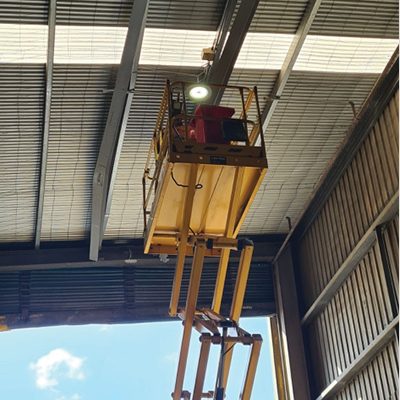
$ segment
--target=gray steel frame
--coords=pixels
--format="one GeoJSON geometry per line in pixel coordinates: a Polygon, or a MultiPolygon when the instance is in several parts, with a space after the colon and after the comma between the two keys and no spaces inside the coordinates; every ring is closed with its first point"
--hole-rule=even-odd
{"type": "Polygon", "coordinates": [[[46,178],[47,166],[48,146],[50,126],[51,101],[52,95],[53,72],[54,58],[55,38],[56,14],[57,0],[49,0],[48,23],[48,44],[47,51],[46,74],[46,84],[45,101],[43,126],[42,149],[40,169],[39,192],[37,206],[35,237],[35,248],[39,249],[40,243],[43,214],[44,198],[46,178]]]}
{"type": "Polygon", "coordinates": [[[133,5],[125,43],[117,76],[105,129],[97,161],[93,179],[90,245],[90,259],[96,261],[98,257],[98,253],[101,246],[103,235],[107,221],[107,215],[109,211],[111,202],[111,196],[128,117],[131,104],[137,75],[137,71],[147,14],[149,0],[136,0],[133,5]]]}
{"type": "MultiPolygon", "coordinates": [[[[148,266],[163,265],[167,268],[175,268],[174,256],[168,263],[161,263],[159,258],[153,255],[145,255],[143,252],[143,240],[135,240],[124,244],[107,243],[99,253],[99,258],[96,262],[88,260],[88,254],[89,250],[87,245],[72,245],[67,242],[65,247],[52,243],[43,243],[47,245],[52,245],[52,248],[43,248],[39,250],[25,249],[16,249],[0,250],[0,277],[2,272],[11,272],[31,270],[49,270],[71,268],[98,267],[120,267],[134,265],[143,265],[148,266]]],[[[262,235],[250,237],[256,245],[253,257],[253,263],[262,262],[272,262],[284,240],[284,235],[262,235]]],[[[219,258],[207,257],[204,263],[211,263],[218,264],[219,258]]],[[[231,256],[231,262],[239,262],[240,254],[231,256]]]]}
{"type": "Polygon", "coordinates": [[[310,389],[302,330],[301,328],[294,268],[292,256],[292,249],[289,243],[282,252],[278,260],[274,261],[274,271],[277,312],[280,322],[283,357],[285,361],[285,376],[287,377],[286,388],[289,393],[289,398],[293,400],[310,400],[310,389]]]}
{"type": "MultiPolygon", "coordinates": [[[[230,33],[224,47],[223,45],[225,40],[222,34],[219,44],[220,48],[218,51],[218,58],[213,63],[207,75],[207,81],[216,84],[227,85],[238,56],[244,40],[260,0],[248,0],[246,1],[242,1],[240,5],[232,25],[230,33]]],[[[213,103],[218,104],[223,96],[223,90],[221,89],[216,93],[214,94],[212,99],[213,103]]],[[[227,17],[225,23],[220,26],[226,38],[226,29],[229,28],[230,22],[227,17]]],[[[224,14],[233,15],[232,7],[235,5],[231,2],[225,10],[224,14]]]]}
{"type": "Polygon", "coordinates": [[[308,4],[300,24],[293,39],[280,71],[270,95],[267,104],[262,113],[261,119],[263,126],[263,132],[265,132],[268,126],[278,102],[283,92],[296,61],[305,41],[315,17],[321,4],[322,0],[311,0],[308,4]]]}

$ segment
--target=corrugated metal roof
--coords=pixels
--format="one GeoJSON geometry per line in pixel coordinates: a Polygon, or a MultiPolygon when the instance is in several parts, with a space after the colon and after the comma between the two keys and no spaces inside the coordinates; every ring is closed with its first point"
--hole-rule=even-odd
{"type": "MultiPolygon", "coordinates": [[[[286,230],[285,215],[296,218],[317,181],[324,167],[343,137],[352,117],[348,99],[359,105],[367,95],[377,75],[348,73],[344,74],[295,71],[292,75],[266,134],[270,167],[266,180],[244,226],[245,232],[258,233],[286,230]]],[[[46,180],[42,240],[87,239],[89,226],[92,176],[101,137],[107,116],[111,93],[103,93],[102,89],[112,89],[116,66],[110,65],[55,65],[50,131],[48,169],[46,180]]],[[[196,68],[141,65],[116,180],[110,216],[106,233],[107,238],[141,237],[142,233],[141,188],[142,170],[150,141],[165,79],[174,77],[174,72],[181,71],[183,79],[190,80],[200,71],[196,68]]],[[[39,156],[40,136],[31,135],[27,138],[16,137],[14,153],[7,151],[13,163],[6,171],[11,187],[18,187],[19,196],[7,194],[7,212],[0,215],[0,231],[6,240],[31,240],[34,226],[39,156]],[[27,149],[28,142],[31,149],[26,155],[34,167],[25,167],[21,159],[21,149],[27,149]]],[[[335,0],[324,0],[312,29],[313,34],[377,36],[392,37],[397,29],[397,4],[392,1],[365,0],[351,3],[335,0]]],[[[147,27],[215,30],[223,11],[224,1],[220,0],[151,0],[147,27]]],[[[83,1],[57,0],[57,16],[59,24],[98,26],[126,26],[133,0],[87,0],[83,1]]],[[[296,31],[307,4],[306,0],[281,1],[277,0],[261,0],[250,29],[252,36],[254,32],[292,34],[296,31]]],[[[18,78],[20,71],[10,75],[21,94],[6,94],[2,103],[5,111],[10,98],[19,99],[23,107],[4,113],[18,123],[18,136],[26,120],[40,133],[43,99],[34,102],[35,118],[30,110],[34,107],[23,95],[28,90],[35,90],[35,96],[43,95],[44,85],[43,65],[23,66],[29,71],[38,69],[35,76],[26,75],[27,79],[18,78]]],[[[265,69],[249,69],[245,64],[252,61],[255,68],[265,59],[279,58],[273,45],[270,55],[265,53],[265,49],[258,37],[254,44],[261,43],[245,53],[241,54],[241,69],[235,69],[230,83],[259,86],[261,106],[263,106],[277,76],[273,66],[265,63],[265,69]]],[[[2,22],[27,23],[47,23],[47,1],[21,0],[17,2],[2,2],[2,22]]],[[[307,67],[307,59],[322,49],[328,53],[341,45],[340,40],[328,46],[310,44],[310,52],[301,54],[297,66],[307,67]]],[[[111,53],[122,43],[119,37],[103,39],[94,34],[91,44],[103,46],[111,53]]],[[[76,50],[66,33],[63,50],[66,55],[76,50]]],[[[186,33],[191,47],[192,40],[200,49],[204,40],[186,33]]],[[[171,47],[168,55],[176,56],[176,51],[171,47]]],[[[22,71],[15,66],[8,70],[22,71]]],[[[232,100],[225,97],[223,101],[228,103],[232,100]]],[[[348,60],[354,59],[350,51],[348,60]]]]}
{"type": "Polygon", "coordinates": [[[398,38],[399,30],[398,24],[399,16],[399,4],[397,0],[324,0],[321,5],[311,28],[310,34],[347,36],[374,37],[398,38]]]}
{"type": "Polygon", "coordinates": [[[288,224],[285,217],[290,217],[294,223],[312,192],[329,161],[344,137],[353,119],[352,109],[349,101],[354,102],[356,109],[360,108],[377,78],[378,74],[328,74],[296,71],[292,73],[282,97],[274,113],[265,135],[269,165],[269,170],[242,228],[242,233],[288,232],[288,224]]]}
{"type": "Polygon", "coordinates": [[[110,92],[104,93],[103,90],[112,89],[115,76],[116,68],[111,66],[69,65],[55,65],[53,75],[53,83],[47,169],[45,189],[42,235],[42,240],[82,239],[87,236],[90,224],[90,214],[92,179],[98,151],[108,113],[111,96],[110,92]]]}
{"type": "Polygon", "coordinates": [[[295,33],[300,23],[309,0],[260,0],[256,13],[249,29],[250,32],[288,33],[295,33]]]}
{"type": "Polygon", "coordinates": [[[1,173],[0,182],[0,241],[4,242],[21,241],[31,241],[34,237],[41,151],[44,93],[45,70],[44,65],[18,65],[2,64],[0,70],[0,169],[1,173]]]}
{"type": "MultiPolygon", "coordinates": [[[[180,29],[216,30],[223,12],[224,4],[224,0],[195,0],[191,1],[183,0],[151,0],[149,4],[147,23],[146,26],[151,27],[180,29]]],[[[71,2],[71,0],[57,0],[57,24],[85,25],[106,25],[111,26],[116,25],[127,26],[133,2],[132,0],[88,0],[71,2]]]]}
{"type": "Polygon", "coordinates": [[[25,24],[29,23],[36,24],[47,24],[48,18],[48,0],[2,0],[0,7],[0,23],[20,23],[25,24]]]}

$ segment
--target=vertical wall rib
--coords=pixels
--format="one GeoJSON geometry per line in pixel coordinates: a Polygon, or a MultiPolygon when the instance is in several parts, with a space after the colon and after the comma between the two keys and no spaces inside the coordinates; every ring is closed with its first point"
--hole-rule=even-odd
{"type": "MultiPolygon", "coordinates": [[[[377,121],[317,217],[299,243],[299,276],[305,314],[331,280],[388,203],[398,195],[398,108],[399,96],[398,90],[377,121]]],[[[390,289],[384,269],[384,262],[379,245],[376,240],[341,287],[318,314],[304,325],[305,341],[314,345],[307,349],[311,371],[315,371],[314,380],[314,397],[318,397],[325,389],[356,362],[359,357],[384,330],[396,316],[390,301],[390,289]]],[[[336,393],[336,399],[385,399],[394,398],[398,390],[397,374],[398,368],[397,339],[393,333],[393,338],[375,354],[372,360],[336,393]]],[[[383,236],[388,257],[390,274],[396,284],[395,298],[398,305],[398,214],[384,226],[383,236]]]]}

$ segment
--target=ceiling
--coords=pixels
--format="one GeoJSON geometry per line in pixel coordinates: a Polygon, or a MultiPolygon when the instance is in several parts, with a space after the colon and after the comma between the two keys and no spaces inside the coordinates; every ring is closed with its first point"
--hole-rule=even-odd
{"type": "MultiPolygon", "coordinates": [[[[358,111],[397,46],[398,28],[398,1],[363,0],[357,1],[322,0],[303,47],[265,132],[269,170],[241,231],[250,234],[283,233],[288,231],[287,216],[294,223],[300,215],[324,171],[354,120],[353,105],[358,111]]],[[[40,241],[86,240],[90,234],[93,174],[105,125],[132,4],[131,0],[57,0],[57,20],[48,149],[40,241]]],[[[46,86],[46,57],[48,0],[2,1],[0,16],[0,174],[0,242],[34,242],[37,220],[46,86]]],[[[211,46],[224,9],[225,0],[150,0],[149,9],[134,95],[117,170],[108,222],[104,235],[107,240],[141,238],[143,230],[141,177],[165,79],[194,79],[202,71],[201,48],[211,46]]],[[[279,74],[282,64],[307,7],[308,1],[261,0],[230,79],[231,84],[258,85],[261,105],[265,105],[279,74]]],[[[229,104],[229,98],[223,98],[222,103],[229,104]]]]}

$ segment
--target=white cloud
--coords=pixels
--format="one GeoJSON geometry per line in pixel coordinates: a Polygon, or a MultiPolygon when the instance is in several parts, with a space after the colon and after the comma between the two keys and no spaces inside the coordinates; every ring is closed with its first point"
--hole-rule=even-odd
{"type": "MultiPolygon", "coordinates": [[[[51,351],[47,354],[41,357],[34,363],[30,363],[30,368],[35,371],[36,377],[36,384],[39,389],[48,389],[57,386],[60,378],[65,378],[77,380],[83,380],[85,377],[82,367],[84,359],[74,356],[64,349],[58,348],[51,351]]],[[[79,395],[73,395],[78,397],[72,397],[72,400],[79,400],[79,395]]]]}

